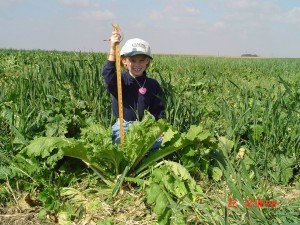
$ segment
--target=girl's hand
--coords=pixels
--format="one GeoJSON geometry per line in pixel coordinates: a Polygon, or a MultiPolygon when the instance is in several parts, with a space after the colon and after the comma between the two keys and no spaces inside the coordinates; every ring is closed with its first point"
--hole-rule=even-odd
{"type": "Polygon", "coordinates": [[[110,52],[108,54],[108,60],[113,61],[115,61],[115,54],[116,56],[115,49],[115,45],[120,42],[121,37],[120,33],[114,31],[113,33],[112,31],[112,34],[109,40],[111,44],[110,52]]]}
{"type": "Polygon", "coordinates": [[[112,32],[112,34],[110,38],[111,48],[114,48],[117,42],[118,43],[119,43],[121,38],[121,36],[119,32],[114,32],[116,31],[112,32]]]}

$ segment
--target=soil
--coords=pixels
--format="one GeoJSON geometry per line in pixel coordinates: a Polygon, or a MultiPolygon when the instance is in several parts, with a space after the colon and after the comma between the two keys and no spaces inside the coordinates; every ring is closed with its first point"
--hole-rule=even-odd
{"type": "Polygon", "coordinates": [[[99,203],[97,210],[93,210],[88,212],[86,211],[82,219],[79,221],[66,222],[64,214],[60,214],[46,215],[47,219],[41,220],[38,216],[39,211],[43,208],[39,206],[33,206],[31,200],[28,195],[24,195],[18,202],[17,206],[12,205],[8,207],[0,207],[0,225],[46,225],[63,224],[78,225],[96,225],[100,221],[108,221],[108,224],[116,224],[145,225],[152,224],[156,221],[155,216],[140,198],[140,196],[135,196],[126,191],[122,196],[118,197],[115,201],[107,202],[100,198],[95,201],[99,203]]]}
{"type": "MultiPolygon", "coordinates": [[[[153,224],[156,222],[155,216],[140,198],[140,196],[135,196],[126,191],[124,195],[112,202],[106,202],[101,199],[97,199],[101,206],[95,212],[86,213],[85,217],[80,221],[68,223],[71,225],[96,225],[100,221],[110,221],[114,224],[146,225],[153,224]]],[[[27,194],[23,196],[18,202],[18,206],[0,207],[0,225],[47,225],[64,224],[63,218],[59,218],[64,215],[48,215],[46,220],[42,220],[37,216],[40,210],[40,206],[32,206],[30,199],[27,194]]],[[[296,200],[300,195],[300,190],[293,189],[288,192],[285,191],[281,193],[284,200],[291,201],[296,200]]],[[[111,224],[110,222],[105,224],[111,224]]]]}
{"type": "MultiPolygon", "coordinates": [[[[21,211],[19,209],[15,208],[0,208],[0,225],[34,225],[42,225],[36,215],[37,215],[37,212],[31,210],[21,211]]],[[[44,222],[43,225],[45,224],[44,222]]]]}

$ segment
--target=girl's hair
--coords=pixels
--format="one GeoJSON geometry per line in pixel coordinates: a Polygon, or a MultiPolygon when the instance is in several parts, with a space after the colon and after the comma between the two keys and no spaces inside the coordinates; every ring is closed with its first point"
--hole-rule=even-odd
{"type": "MultiPolygon", "coordinates": [[[[126,58],[126,56],[122,55],[120,59],[121,68],[125,70],[127,70],[127,66],[123,64],[122,60],[126,58]]],[[[151,61],[153,59],[150,58],[151,57],[145,56],[149,58],[149,62],[147,65],[146,69],[148,69],[149,65],[150,67],[151,61]]]]}

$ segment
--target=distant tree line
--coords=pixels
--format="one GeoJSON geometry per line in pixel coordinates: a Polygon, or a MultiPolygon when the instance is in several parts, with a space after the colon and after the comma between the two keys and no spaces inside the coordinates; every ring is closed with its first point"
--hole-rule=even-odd
{"type": "Polygon", "coordinates": [[[246,53],[248,54],[244,54],[240,55],[243,57],[258,57],[258,55],[256,54],[250,54],[246,53]]]}

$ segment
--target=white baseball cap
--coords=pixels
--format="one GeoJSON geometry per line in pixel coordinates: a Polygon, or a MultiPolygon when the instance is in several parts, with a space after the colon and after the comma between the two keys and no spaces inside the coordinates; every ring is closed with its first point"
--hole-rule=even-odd
{"type": "Polygon", "coordinates": [[[141,39],[137,38],[133,38],[126,41],[120,52],[120,55],[124,55],[124,56],[128,57],[141,54],[150,57],[152,60],[150,47],[149,43],[141,39]]]}

